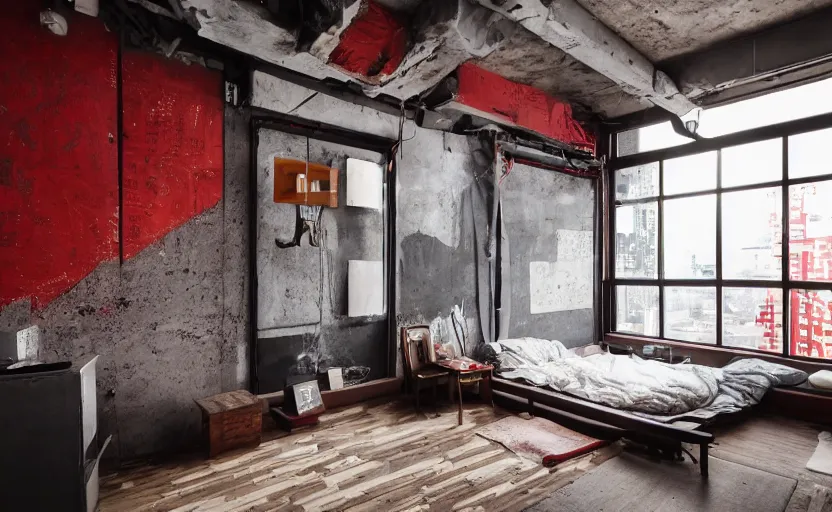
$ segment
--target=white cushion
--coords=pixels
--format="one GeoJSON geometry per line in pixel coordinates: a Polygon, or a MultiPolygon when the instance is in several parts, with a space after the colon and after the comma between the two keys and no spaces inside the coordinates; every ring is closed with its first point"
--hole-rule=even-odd
{"type": "Polygon", "coordinates": [[[813,386],[824,389],[832,389],[832,371],[826,370],[821,370],[809,376],[809,381],[813,386]]]}

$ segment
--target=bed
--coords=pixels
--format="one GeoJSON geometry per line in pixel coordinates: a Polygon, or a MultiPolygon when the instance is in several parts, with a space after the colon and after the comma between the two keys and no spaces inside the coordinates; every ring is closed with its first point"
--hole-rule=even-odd
{"type": "Polygon", "coordinates": [[[707,476],[707,449],[714,436],[701,429],[718,417],[747,410],[757,404],[769,389],[775,386],[794,386],[806,380],[806,372],[754,358],[737,359],[721,369],[689,364],[670,364],[642,359],[633,355],[615,355],[605,352],[582,357],[557,341],[532,338],[520,338],[500,341],[486,345],[486,358],[496,366],[492,389],[496,398],[518,406],[518,398],[527,407],[558,415],[557,419],[600,425],[649,445],[696,444],[700,449],[700,466],[703,476],[707,476]]]}

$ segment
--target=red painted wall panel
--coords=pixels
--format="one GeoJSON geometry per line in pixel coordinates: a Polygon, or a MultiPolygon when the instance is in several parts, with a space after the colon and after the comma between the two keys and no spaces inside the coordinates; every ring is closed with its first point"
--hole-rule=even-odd
{"type": "Polygon", "coordinates": [[[183,63],[148,53],[124,52],[122,59],[123,126],[123,257],[130,258],[177,227],[219,202],[223,191],[223,101],[221,96],[222,80],[220,73],[195,65],[188,66],[183,63]]]}
{"type": "Polygon", "coordinates": [[[460,103],[534,131],[551,138],[594,153],[595,144],[594,137],[585,131],[581,125],[573,118],[571,106],[533,87],[514,82],[466,62],[456,70],[459,82],[456,100],[460,103]]]}
{"type": "Polygon", "coordinates": [[[71,16],[67,37],[57,37],[38,25],[39,2],[2,1],[0,20],[0,153],[0,308],[14,301],[31,298],[33,307],[41,307],[73,286],[101,262],[118,256],[118,180],[116,132],[117,94],[116,80],[117,40],[98,20],[82,15],[71,16]]]}

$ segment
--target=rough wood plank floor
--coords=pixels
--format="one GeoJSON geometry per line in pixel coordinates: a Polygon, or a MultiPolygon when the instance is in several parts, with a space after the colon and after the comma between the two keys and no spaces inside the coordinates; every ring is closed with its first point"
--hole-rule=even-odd
{"type": "Polygon", "coordinates": [[[477,510],[520,510],[537,502],[618,453],[618,445],[608,446],[550,471],[539,464],[520,458],[500,445],[476,436],[473,430],[506,415],[483,405],[466,406],[463,425],[458,427],[456,408],[444,408],[438,417],[428,414],[417,415],[409,403],[392,402],[365,404],[324,414],[319,426],[264,441],[258,449],[211,460],[192,460],[176,464],[140,467],[101,478],[101,512],[156,510],[184,512],[214,512],[292,510],[308,512],[322,510],[374,511],[477,510]]]}
{"type": "Polygon", "coordinates": [[[808,510],[816,484],[826,487],[832,488],[832,477],[812,472],[806,469],[805,465],[813,453],[818,443],[818,433],[829,428],[810,424],[802,421],[773,416],[749,417],[734,425],[714,428],[715,442],[711,451],[712,456],[797,480],[798,483],[785,512],[803,512],[808,510]]]}

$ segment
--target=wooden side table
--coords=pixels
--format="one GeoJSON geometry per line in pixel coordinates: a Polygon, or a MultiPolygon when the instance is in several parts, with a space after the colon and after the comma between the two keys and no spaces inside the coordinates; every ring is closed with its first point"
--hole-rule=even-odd
{"type": "Polygon", "coordinates": [[[195,401],[202,411],[203,421],[203,435],[207,440],[209,457],[213,457],[223,452],[242,447],[258,447],[261,441],[262,427],[262,406],[259,398],[244,390],[240,390],[221,394],[195,401]]]}
{"type": "MultiPolygon", "coordinates": [[[[471,384],[490,379],[493,368],[491,365],[479,365],[474,369],[465,368],[459,360],[444,360],[434,363],[439,366],[451,372],[452,378],[456,383],[458,398],[458,424],[463,425],[463,413],[461,387],[464,384],[471,384]]],[[[450,396],[454,397],[451,389],[450,396]]]]}

